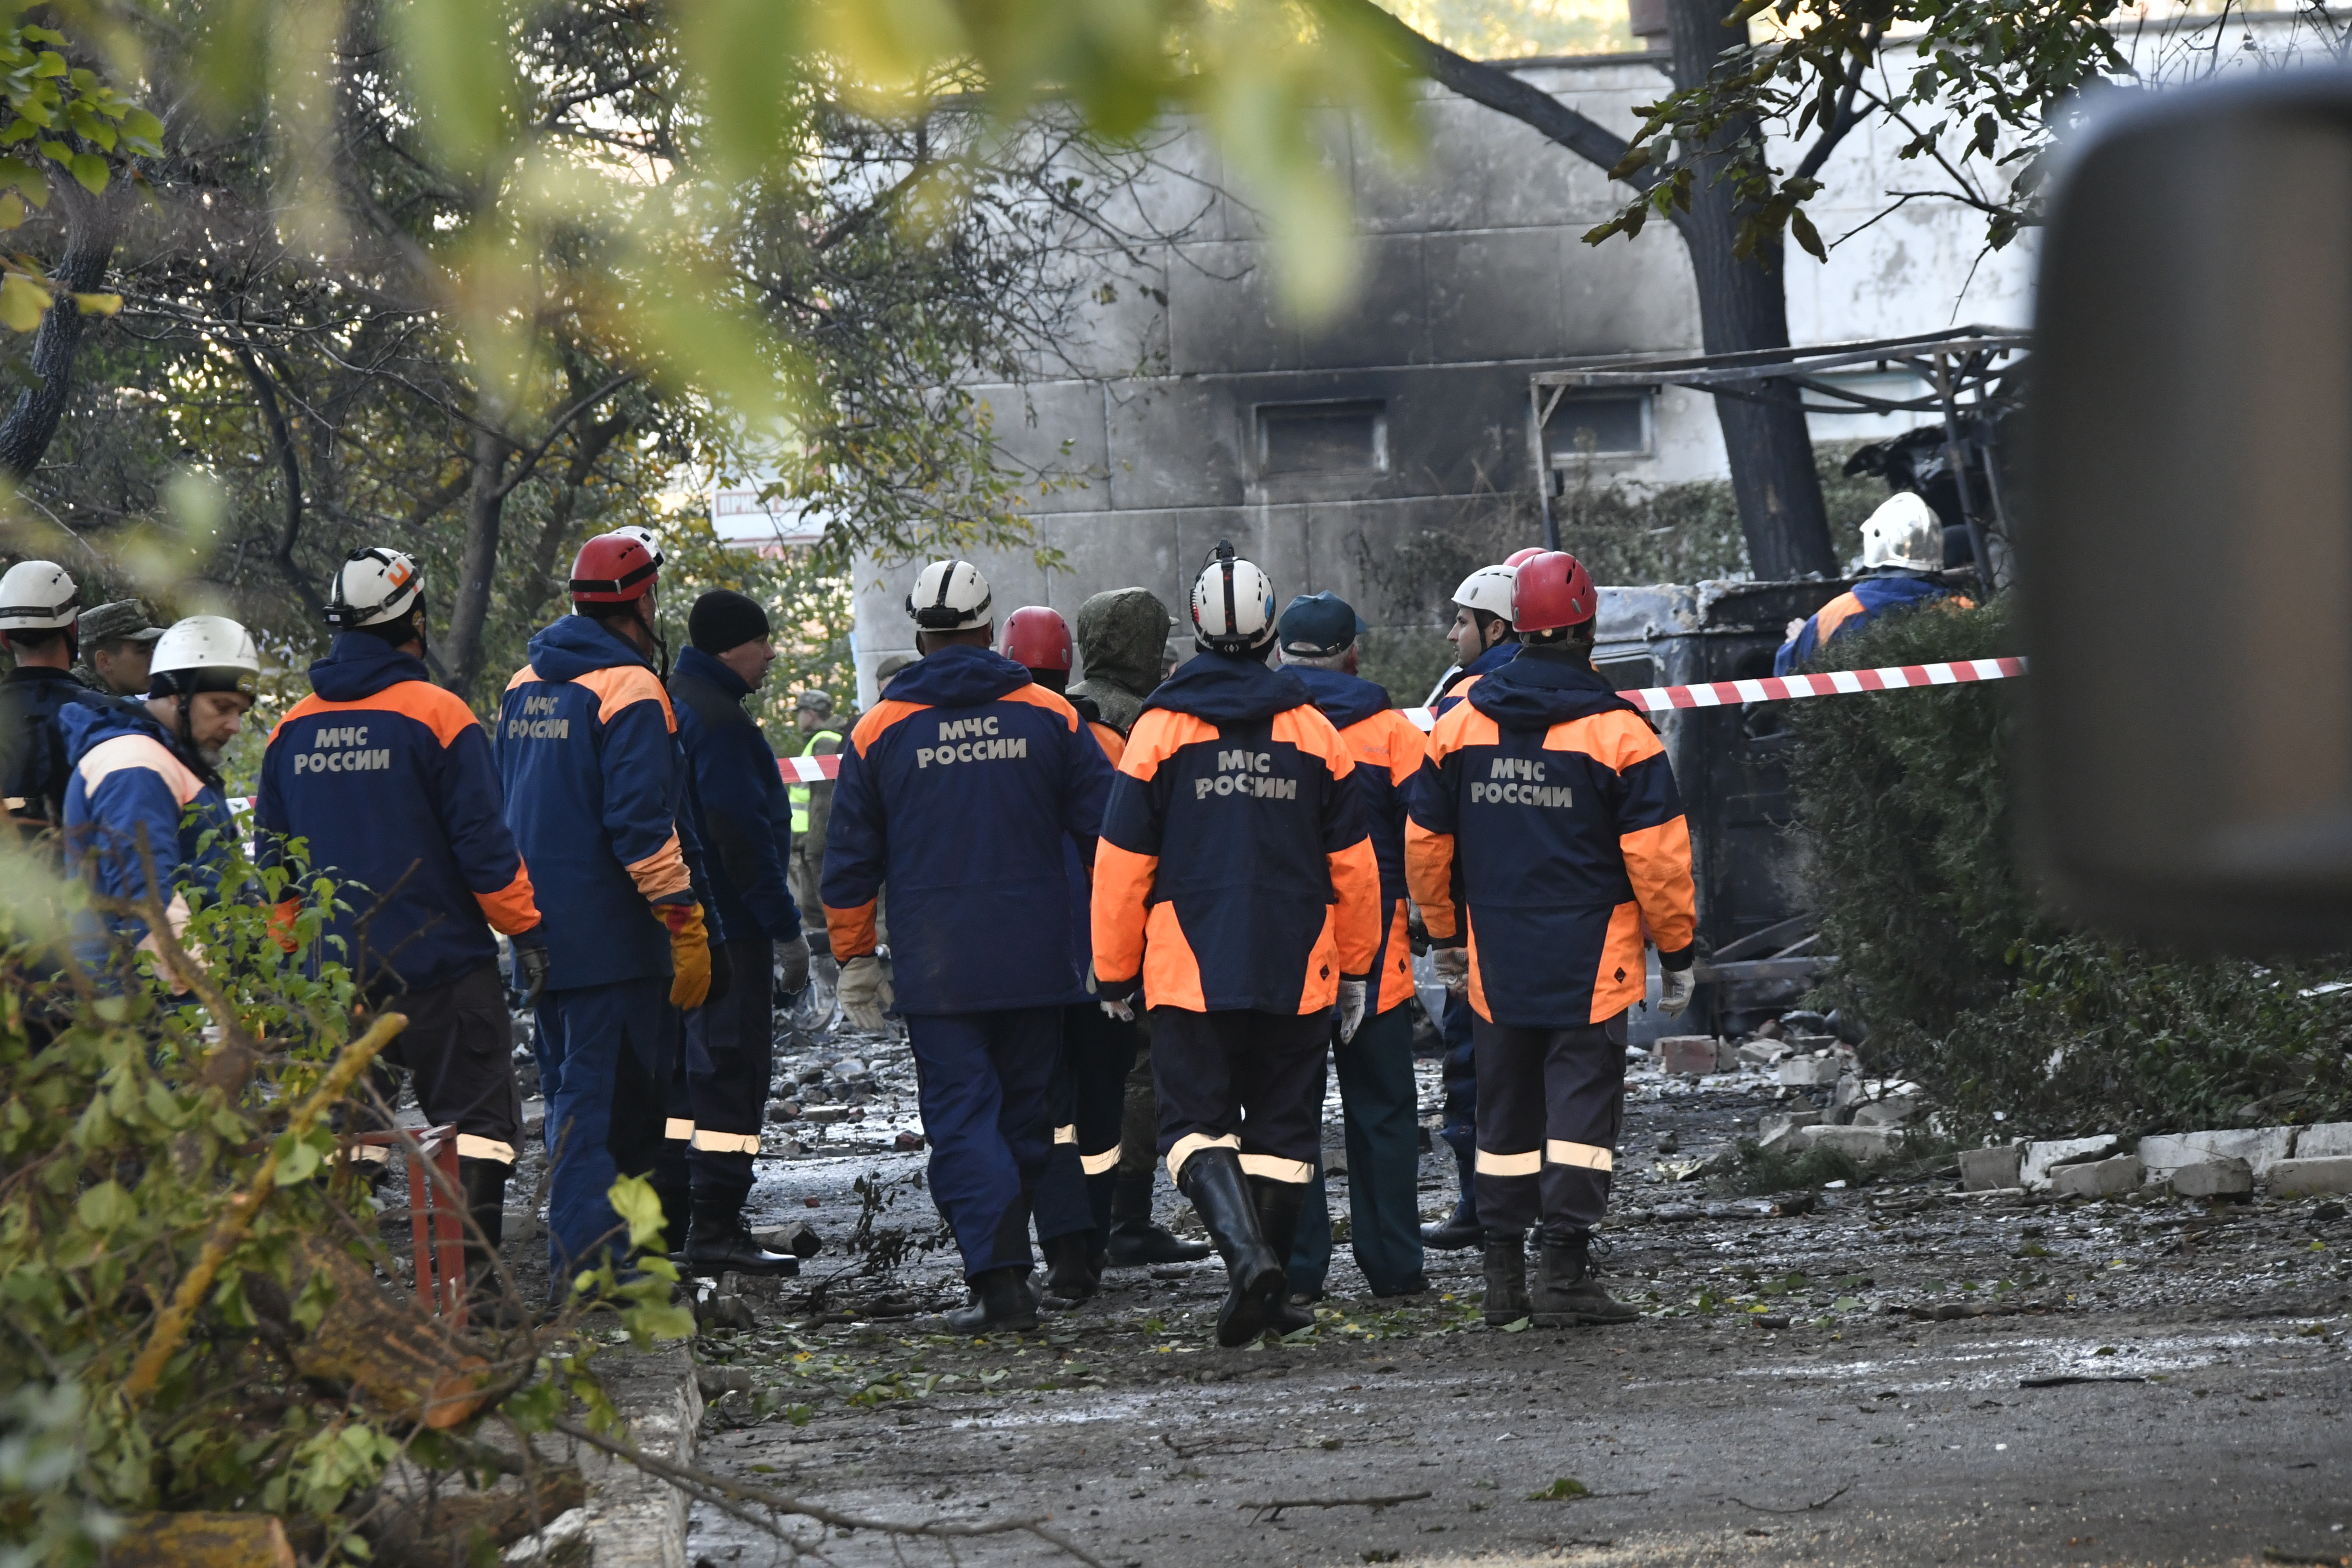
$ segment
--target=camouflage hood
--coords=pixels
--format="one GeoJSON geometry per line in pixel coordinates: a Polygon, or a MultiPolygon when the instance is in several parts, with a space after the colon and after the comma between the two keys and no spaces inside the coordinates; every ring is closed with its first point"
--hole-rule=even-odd
{"type": "Polygon", "coordinates": [[[1127,587],[1094,595],[1082,605],[1076,616],[1075,639],[1085,679],[1070,687],[1071,695],[1091,698],[1107,721],[1123,733],[1131,729],[1145,700],[1160,682],[1171,623],[1168,608],[1155,595],[1143,587],[1127,587]]]}

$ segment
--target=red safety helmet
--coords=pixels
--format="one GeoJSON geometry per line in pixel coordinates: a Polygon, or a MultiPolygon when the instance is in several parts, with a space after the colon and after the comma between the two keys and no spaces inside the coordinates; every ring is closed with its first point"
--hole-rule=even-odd
{"type": "Polygon", "coordinates": [[[1511,553],[1502,564],[1515,568],[1546,552],[1540,547],[1526,547],[1511,553]]]}
{"type": "Polygon", "coordinates": [[[1071,632],[1063,617],[1051,607],[1033,605],[1016,610],[1005,620],[1002,651],[1004,657],[1028,669],[1070,671],[1074,661],[1074,645],[1071,632]]]}
{"type": "Polygon", "coordinates": [[[1512,594],[1512,624],[1522,634],[1556,630],[1590,622],[1597,614],[1597,591],[1587,570],[1573,555],[1561,552],[1538,552],[1517,567],[1512,594]]]}
{"type": "Polygon", "coordinates": [[[660,563],[641,540],[626,532],[610,532],[591,539],[579,550],[567,588],[573,604],[625,604],[642,597],[653,587],[660,563]]]}

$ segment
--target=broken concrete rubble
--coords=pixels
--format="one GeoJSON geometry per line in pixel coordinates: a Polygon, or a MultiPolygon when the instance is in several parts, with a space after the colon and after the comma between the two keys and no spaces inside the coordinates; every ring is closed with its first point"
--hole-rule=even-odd
{"type": "Polygon", "coordinates": [[[2130,1191],[2138,1184],[2141,1167],[2136,1154],[2119,1154],[2105,1159],[2076,1162],[2053,1167],[2049,1173],[2048,1192],[2057,1197],[2101,1197],[2117,1195],[2130,1191]]]}
{"type": "Polygon", "coordinates": [[[1800,1130],[1822,1124],[1823,1114],[1817,1110],[1765,1115],[1760,1119],[1759,1145],[1761,1150],[1770,1152],[1789,1142],[1800,1130]]]}
{"type": "Polygon", "coordinates": [[[1854,1125],[1875,1126],[1896,1126],[1908,1122],[1916,1117],[1920,1109],[1919,1101],[1911,1096],[1896,1095],[1882,1099],[1866,1100],[1854,1106],[1853,1119],[1854,1125]]]}
{"type": "Polygon", "coordinates": [[[2255,1184],[2252,1168],[2246,1161],[2231,1156],[2219,1156],[2173,1169],[2168,1179],[2174,1195],[2186,1198],[2237,1197],[2251,1194],[2255,1184]]]}
{"type": "Polygon", "coordinates": [[[1794,1088],[1812,1088],[1834,1085],[1843,1074],[1843,1065],[1835,1056],[1826,1054],[1813,1057],[1793,1057],[1778,1063],[1778,1079],[1782,1085],[1794,1088]]]}
{"type": "Polygon", "coordinates": [[[2293,1152],[2294,1158],[2302,1159],[2352,1155],[2352,1122],[2336,1122],[2313,1125],[2301,1129],[2295,1139],[2293,1152]]]}
{"type": "Polygon", "coordinates": [[[1802,1151],[1823,1146],[1866,1164],[1898,1158],[1904,1151],[1905,1135],[1899,1129],[1819,1124],[1798,1129],[1791,1137],[1795,1147],[1802,1151]]]}
{"type": "Polygon", "coordinates": [[[2137,1152],[2150,1181],[2165,1180],[2175,1168],[2219,1156],[2245,1160],[2257,1180],[2267,1179],[2272,1164],[2296,1152],[2296,1130],[2289,1126],[2249,1129],[2197,1131],[2180,1134],[2155,1134],[2142,1139],[2137,1152]]]}
{"type": "Polygon", "coordinates": [[[2352,1156],[2326,1156],[2309,1159],[2291,1158],[2273,1161],[2267,1173],[2268,1184],[2274,1194],[2352,1194],[2352,1156]]]}
{"type": "Polygon", "coordinates": [[[1958,1157],[1963,1188],[1971,1191],[1988,1191],[2021,1187],[2021,1170],[2024,1150],[2021,1144],[2011,1143],[1997,1146],[1960,1151],[1958,1157]]]}
{"type": "Polygon", "coordinates": [[[1720,1044],[1714,1036],[1673,1036],[1659,1038],[1654,1044],[1654,1058],[1661,1070],[1675,1076],[1701,1076],[1719,1071],[1720,1044]]]}
{"type": "Polygon", "coordinates": [[[2114,1133],[2087,1138],[2025,1143],[2019,1184],[2029,1190],[2048,1191],[2053,1171],[2061,1166],[2107,1158],[2116,1152],[2120,1141],[2114,1133]]]}

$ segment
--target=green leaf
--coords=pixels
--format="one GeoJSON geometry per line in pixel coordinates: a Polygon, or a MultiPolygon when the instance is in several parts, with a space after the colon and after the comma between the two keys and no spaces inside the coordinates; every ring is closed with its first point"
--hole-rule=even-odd
{"type": "Polygon", "coordinates": [[[280,1136],[275,1147],[278,1162],[274,1179],[279,1186],[291,1186],[308,1180],[323,1163],[321,1151],[309,1137],[298,1138],[289,1133],[280,1136]]]}
{"type": "Polygon", "coordinates": [[[1789,221],[1790,232],[1802,248],[1817,259],[1824,262],[1828,259],[1825,247],[1814,226],[1801,208],[1790,212],[1789,221]]]}
{"type": "Polygon", "coordinates": [[[616,1214],[628,1227],[630,1248],[640,1251],[654,1250],[663,1238],[664,1215],[660,1198],[649,1182],[641,1176],[619,1175],[607,1192],[608,1200],[616,1214]]]}
{"type": "Polygon", "coordinates": [[[51,295],[21,273],[9,272],[0,283],[0,325],[16,332],[30,332],[36,329],[51,302],[51,295]]]}
{"type": "Polygon", "coordinates": [[[93,195],[102,194],[109,183],[110,170],[105,159],[99,154],[86,152],[74,154],[70,161],[69,168],[77,182],[93,195]]]}
{"type": "Polygon", "coordinates": [[[110,1232],[130,1223],[137,1217],[137,1206],[126,1190],[116,1181],[110,1179],[89,1189],[81,1194],[76,1205],[76,1216],[79,1223],[94,1232],[110,1232]]]}
{"type": "Polygon", "coordinates": [[[1528,1494],[1526,1500],[1536,1501],[1557,1500],[1571,1500],[1591,1496],[1590,1489],[1574,1478],[1562,1477],[1555,1479],[1547,1489],[1528,1494]]]}
{"type": "Polygon", "coordinates": [[[389,16],[404,73],[421,107],[416,121],[424,135],[457,167],[469,174],[481,174],[508,138],[521,95],[509,5],[498,0],[395,0],[389,16]]]}

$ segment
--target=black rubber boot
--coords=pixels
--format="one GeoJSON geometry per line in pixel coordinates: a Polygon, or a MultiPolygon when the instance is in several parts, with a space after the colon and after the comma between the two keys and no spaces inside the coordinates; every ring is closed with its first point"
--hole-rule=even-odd
{"type": "Polygon", "coordinates": [[[1483,1312],[1485,1323],[1498,1328],[1530,1317],[1533,1311],[1527,1281],[1525,1233],[1517,1231],[1487,1233],[1484,1244],[1484,1275],[1486,1290],[1483,1312]]]}
{"type": "Polygon", "coordinates": [[[1578,1232],[1560,1243],[1547,1239],[1542,1242],[1539,1275],[1532,1303],[1533,1326],[1542,1328],[1631,1322],[1640,1315],[1635,1308],[1612,1300],[1599,1284],[1590,1265],[1590,1233],[1578,1232]]]}
{"type": "Polygon", "coordinates": [[[1475,1209],[1468,1199],[1459,1201],[1446,1220],[1436,1226],[1423,1227],[1422,1232],[1423,1245],[1427,1249],[1447,1251],[1465,1250],[1480,1246],[1486,1236],[1476,1218],[1475,1209]]]}
{"type": "Polygon", "coordinates": [[[1201,1149],[1185,1162],[1178,1186],[1202,1218],[1227,1268],[1230,1289],[1217,1318],[1216,1337],[1221,1346],[1236,1347],[1255,1341],[1287,1292],[1286,1259],[1270,1247],[1262,1226],[1259,1211],[1240,1168],[1238,1153],[1228,1147],[1201,1149]]]}
{"type": "Polygon", "coordinates": [[[1209,1245],[1180,1239],[1152,1220],[1151,1197],[1154,1182],[1154,1169],[1148,1167],[1139,1173],[1118,1171],[1111,1205],[1112,1225],[1107,1246],[1107,1257],[1110,1267],[1137,1267],[1194,1261],[1209,1257],[1213,1249],[1209,1245]]]}
{"type": "Polygon", "coordinates": [[[656,1194],[660,1201],[664,1218],[663,1244],[671,1261],[683,1267],[686,1262],[691,1220],[692,1199],[689,1183],[666,1181],[664,1173],[656,1172],[652,1179],[656,1194]]]}
{"type": "Polygon", "coordinates": [[[751,1237],[742,1218],[742,1198],[733,1194],[698,1193],[693,1195],[691,1222],[685,1248],[688,1273],[705,1277],[732,1272],[759,1277],[797,1276],[801,1260],[792,1254],[769,1251],[751,1237]]]}
{"type": "Polygon", "coordinates": [[[459,1158],[458,1182],[470,1222],[463,1245],[468,1323],[482,1328],[510,1329],[521,1326],[529,1315],[507,1291],[495,1267],[503,1237],[504,1191],[511,1167],[496,1161],[459,1158]]]}
{"type": "Polygon", "coordinates": [[[1033,1331],[1038,1327],[1036,1297],[1031,1286],[1031,1269],[1026,1265],[982,1270],[970,1280],[971,1295],[966,1305],[944,1313],[947,1327],[955,1333],[965,1334],[1033,1331]]]}
{"type": "MultiPolygon", "coordinates": [[[[1304,1199],[1308,1189],[1306,1184],[1285,1183],[1264,1177],[1249,1177],[1248,1184],[1267,1245],[1277,1258],[1287,1260],[1292,1255],[1304,1199]]],[[[1283,1335],[1315,1324],[1312,1310],[1291,1300],[1286,1267],[1283,1287],[1274,1299],[1267,1327],[1283,1335]]]]}
{"type": "Polygon", "coordinates": [[[1046,1239],[1041,1246],[1048,1268],[1043,1289],[1047,1301],[1073,1305],[1095,1296],[1099,1289],[1099,1272],[1092,1264],[1092,1231],[1079,1231],[1046,1239]]]}

